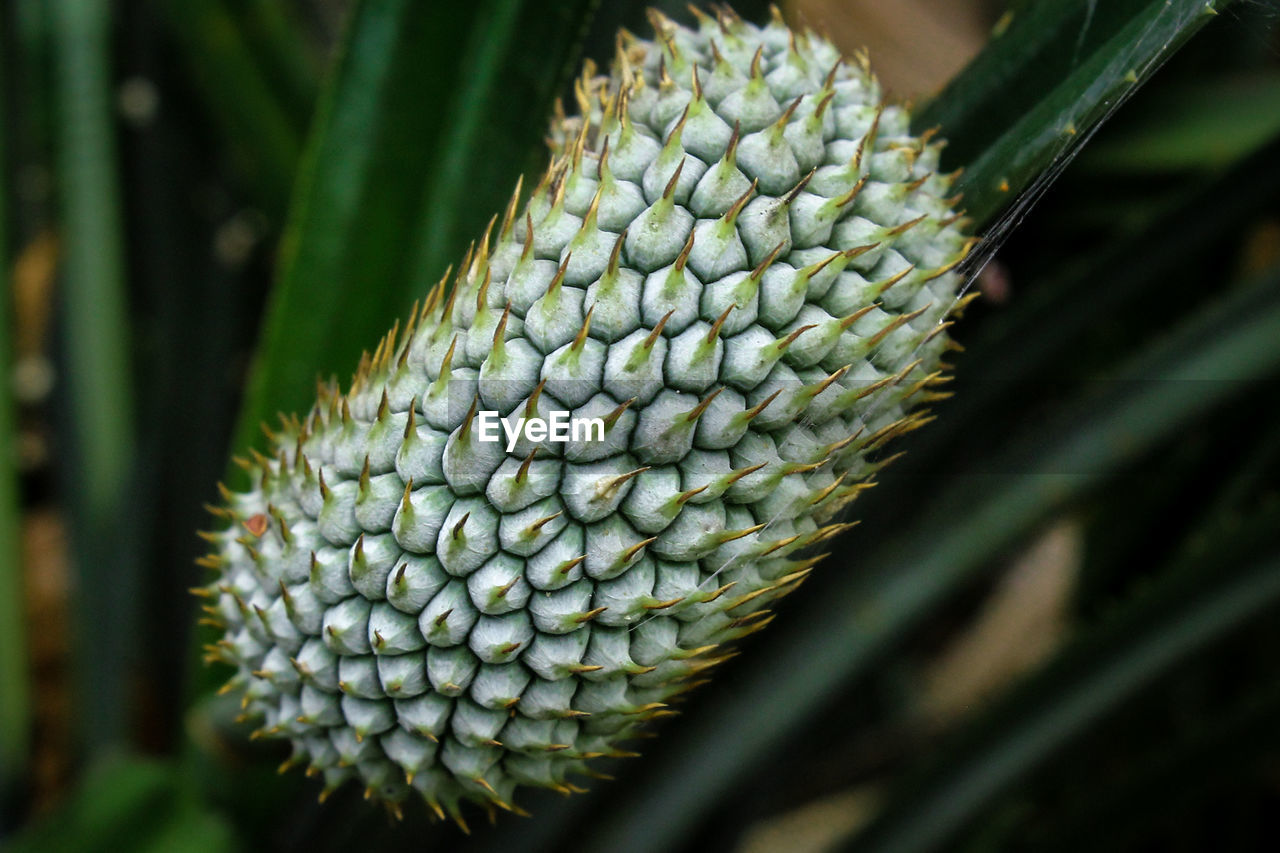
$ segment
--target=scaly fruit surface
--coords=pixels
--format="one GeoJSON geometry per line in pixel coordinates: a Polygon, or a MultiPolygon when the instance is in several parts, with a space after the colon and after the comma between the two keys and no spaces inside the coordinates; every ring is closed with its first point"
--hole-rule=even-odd
{"type": "Polygon", "coordinates": [[[267,454],[246,463],[256,487],[225,497],[208,563],[220,576],[204,589],[210,621],[226,630],[209,655],[238,669],[231,681],[262,735],[290,739],[295,761],[324,776],[326,792],[351,778],[394,806],[414,790],[440,815],[459,819],[462,800],[509,809],[521,784],[570,791],[592,757],[626,755],[624,742],[725,656],[721,644],[765,626],[768,603],[795,587],[819,557],[817,545],[846,526],[831,521],[885,463],[878,450],[925,418],[915,404],[934,396],[961,278],[953,270],[971,244],[949,197],[952,178],[935,173],[940,144],[909,133],[907,112],[885,104],[864,59],[847,61],[822,37],[790,31],[779,19],[760,29],[724,11],[690,29],[656,16],[653,42],[622,35],[609,77],[587,68],[576,86],[579,115],[552,123],[552,165],[523,205],[520,190],[466,257],[362,363],[348,392],[325,386],[307,417],[288,419],[267,454]],[[542,418],[557,410],[604,421],[604,430],[570,442],[482,441],[482,412],[542,418]]]}

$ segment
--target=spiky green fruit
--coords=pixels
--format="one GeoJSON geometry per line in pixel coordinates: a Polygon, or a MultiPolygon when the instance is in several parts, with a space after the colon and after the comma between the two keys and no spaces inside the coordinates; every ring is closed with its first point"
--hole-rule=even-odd
{"type": "Polygon", "coordinates": [[[950,198],[951,178],[935,173],[940,144],[910,134],[905,110],[884,104],[864,61],[844,62],[829,42],[776,21],[761,29],[724,13],[689,30],[657,17],[655,42],[621,38],[610,77],[587,69],[577,87],[580,115],[553,123],[553,164],[522,208],[518,188],[494,236],[493,224],[460,266],[362,363],[348,393],[325,387],[314,409],[276,434],[271,455],[248,463],[256,488],[224,496],[228,529],[209,535],[219,579],[204,590],[211,620],[227,630],[210,657],[235,665],[247,713],[262,720],[261,734],[291,739],[297,761],[324,775],[327,790],[356,777],[371,795],[396,803],[415,788],[437,813],[458,816],[460,800],[511,809],[520,784],[570,790],[591,757],[622,755],[624,742],[723,655],[720,646],[767,623],[766,604],[798,585],[818,557],[814,547],[844,526],[830,522],[883,464],[876,451],[924,418],[912,405],[933,395],[961,278],[953,270],[970,245],[950,198]],[[486,442],[485,411],[534,418],[557,410],[602,421],[601,430],[562,444],[523,436],[486,442]]]}

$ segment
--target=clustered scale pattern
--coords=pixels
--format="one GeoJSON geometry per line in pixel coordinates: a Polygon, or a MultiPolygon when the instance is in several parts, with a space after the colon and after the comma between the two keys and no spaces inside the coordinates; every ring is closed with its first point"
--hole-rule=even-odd
{"type": "Polygon", "coordinates": [[[926,417],[915,405],[938,394],[948,315],[959,306],[957,265],[971,244],[949,196],[953,177],[935,173],[940,143],[910,135],[905,110],[885,104],[863,58],[849,63],[824,39],[774,22],[760,29],[723,10],[688,29],[656,15],[654,42],[622,34],[610,76],[588,67],[576,87],[581,114],[553,122],[551,167],[521,209],[519,192],[466,258],[362,364],[348,392],[323,387],[313,411],[274,434],[273,454],[247,462],[256,488],[225,496],[208,563],[220,576],[201,593],[212,622],[227,631],[209,657],[235,665],[247,715],[261,721],[260,734],[291,739],[296,762],[324,776],[326,793],[348,779],[360,779],[369,795],[395,804],[415,789],[438,815],[461,819],[460,801],[511,809],[520,784],[570,791],[592,757],[625,755],[622,743],[725,655],[720,646],[767,623],[765,604],[796,587],[817,559],[815,546],[846,526],[830,522],[884,464],[875,451],[926,417]],[[604,441],[489,443],[478,440],[477,410],[545,417],[556,409],[605,420],[604,441]]]}

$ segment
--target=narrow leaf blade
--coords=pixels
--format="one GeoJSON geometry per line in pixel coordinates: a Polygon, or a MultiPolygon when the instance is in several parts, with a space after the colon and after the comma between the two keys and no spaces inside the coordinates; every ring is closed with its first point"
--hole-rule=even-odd
{"type": "Polygon", "coordinates": [[[966,208],[978,223],[985,223],[1017,199],[1020,208],[1033,201],[1061,170],[1091,133],[1179,47],[1218,12],[1213,3],[1200,0],[1154,0],[1130,20],[969,163],[958,187],[964,194],[966,208]]]}
{"type": "MultiPolygon", "coordinates": [[[[297,94],[289,100],[281,96],[253,48],[261,50],[266,40],[260,36],[253,45],[224,0],[162,0],[160,8],[172,33],[180,45],[188,67],[216,122],[220,125],[257,200],[273,215],[283,214],[301,154],[303,135],[312,104],[306,101],[307,93],[297,94]]],[[[295,42],[290,31],[277,27],[272,44],[280,55],[277,62],[292,68],[303,48],[295,42]]]]}
{"type": "Polygon", "coordinates": [[[66,381],[77,466],[72,501],[79,581],[81,701],[95,711],[80,718],[88,744],[98,747],[125,739],[128,709],[127,680],[117,673],[131,661],[136,635],[138,565],[128,554],[126,520],[135,449],[134,402],[129,353],[130,341],[121,220],[121,203],[116,165],[110,47],[110,4],[101,0],[60,0],[53,4],[57,157],[61,192],[60,207],[65,245],[62,268],[66,381]]]}
{"type": "Polygon", "coordinates": [[[279,271],[247,392],[236,444],[243,447],[275,412],[303,410],[312,399],[315,377],[352,371],[359,357],[424,290],[422,283],[443,273],[444,261],[462,254],[461,235],[477,233],[485,215],[500,210],[526,161],[510,153],[531,150],[543,134],[548,108],[577,42],[590,3],[583,0],[559,6],[553,14],[533,0],[507,4],[491,0],[463,7],[394,0],[357,3],[342,53],[321,102],[282,247],[279,271]],[[503,36],[496,49],[471,52],[494,20],[503,36]],[[464,157],[471,166],[457,175],[446,173],[464,157]],[[496,125],[506,133],[479,133],[496,125]],[[521,27],[535,24],[536,39],[521,27]]]}
{"type": "Polygon", "coordinates": [[[1239,566],[1215,553],[1192,572],[1178,572],[1167,578],[1159,589],[1150,590],[1095,635],[1078,644],[1051,667],[989,711],[973,727],[977,736],[912,787],[910,796],[892,804],[848,849],[860,853],[920,853],[938,848],[995,797],[1092,724],[1191,655],[1240,625],[1272,609],[1280,598],[1280,555],[1272,553],[1239,566]]]}

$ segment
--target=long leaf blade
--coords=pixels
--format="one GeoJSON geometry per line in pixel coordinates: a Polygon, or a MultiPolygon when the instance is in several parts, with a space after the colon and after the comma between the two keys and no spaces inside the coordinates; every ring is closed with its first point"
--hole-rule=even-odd
{"type": "Polygon", "coordinates": [[[85,690],[80,700],[94,711],[80,717],[88,743],[99,746],[125,738],[128,679],[119,676],[121,665],[130,663],[135,634],[137,565],[127,554],[126,519],[135,448],[134,403],[129,352],[130,340],[114,136],[110,49],[110,4],[102,0],[59,0],[53,5],[58,164],[61,186],[61,212],[65,243],[63,267],[66,378],[74,444],[78,460],[71,503],[75,520],[81,624],[78,662],[85,690]]]}
{"type": "Polygon", "coordinates": [[[464,54],[473,58],[475,70],[455,94],[451,112],[458,117],[439,150],[439,165],[431,176],[423,200],[416,243],[418,248],[411,266],[414,293],[425,293],[467,239],[474,238],[507,199],[489,192],[476,192],[477,188],[505,190],[516,174],[538,168],[546,156],[537,142],[544,135],[544,119],[560,81],[569,77],[588,23],[590,2],[578,0],[557,6],[551,13],[537,4],[496,2],[484,13],[485,25],[474,29],[464,54]],[[549,47],[542,74],[527,74],[528,55],[522,45],[530,42],[549,47]],[[532,109],[511,109],[513,104],[534,105],[532,109]]]}
{"type": "Polygon", "coordinates": [[[1034,200],[1100,123],[1151,75],[1169,56],[1218,12],[1214,3],[1203,0],[1152,0],[1047,94],[968,164],[959,185],[967,208],[976,221],[983,224],[1025,192],[1020,205],[1034,200]]]}
{"type": "Polygon", "coordinates": [[[976,333],[963,360],[954,398],[948,403],[946,432],[922,431],[909,459],[910,466],[928,468],[947,447],[947,440],[955,434],[974,433],[982,418],[1032,394],[1036,377],[1071,359],[1071,350],[1096,322],[1129,310],[1143,299],[1154,298],[1163,282],[1176,273],[1187,258],[1236,232],[1266,207],[1280,189],[1279,136],[1270,145],[1235,164],[1229,171],[1197,186],[1136,233],[1129,233],[1041,280],[976,333]],[[1079,294],[1087,290],[1090,298],[1080,299],[1079,294]]]}
{"type": "MultiPolygon", "coordinates": [[[[257,199],[273,215],[283,214],[302,151],[302,138],[311,106],[306,92],[295,92],[291,98],[283,97],[256,52],[262,53],[263,44],[271,44],[279,57],[266,57],[266,63],[294,68],[303,49],[286,29],[276,27],[270,40],[260,34],[253,44],[225,0],[161,0],[159,5],[175,38],[180,44],[188,66],[216,121],[221,125],[257,199]]],[[[297,71],[289,75],[292,89],[299,89],[297,71]]]]}
{"type": "Polygon", "coordinates": [[[991,37],[980,53],[914,116],[917,132],[939,125],[948,141],[947,157],[958,163],[967,162],[991,145],[999,135],[1043,98],[1045,93],[1061,82],[1073,68],[1140,10],[1148,0],[1111,0],[1102,4],[1093,0],[1038,0],[1034,2],[1012,3],[995,26],[991,37]]]}
{"type": "Polygon", "coordinates": [[[997,795],[1090,725],[1195,652],[1245,622],[1273,608],[1280,599],[1280,555],[1271,554],[1242,566],[1227,565],[1216,552],[1188,578],[1183,571],[1167,579],[1162,589],[1148,591],[1121,616],[1061,658],[1057,664],[989,711],[975,727],[980,733],[953,761],[940,763],[934,773],[916,783],[909,798],[892,805],[865,833],[852,841],[847,849],[861,853],[914,853],[937,849],[997,795]]]}
{"type": "Polygon", "coordinates": [[[490,0],[462,7],[396,0],[357,3],[344,49],[321,102],[282,247],[279,273],[247,392],[236,444],[243,447],[275,411],[297,411],[310,403],[316,376],[352,370],[360,357],[422,291],[422,282],[443,273],[441,260],[461,253],[458,229],[478,230],[474,210],[496,212],[505,202],[524,159],[506,156],[512,150],[529,151],[543,134],[548,109],[591,3],[579,0],[551,11],[534,0],[506,3],[490,0]],[[506,40],[496,49],[470,55],[468,46],[495,20],[506,40]],[[440,174],[464,152],[473,165],[462,183],[440,174]],[[507,98],[516,67],[524,74],[533,97],[507,98]],[[432,228],[447,229],[446,236],[417,245],[432,228]],[[476,128],[505,127],[509,133],[476,135],[476,128]],[[518,39],[522,48],[503,53],[518,39]]]}

